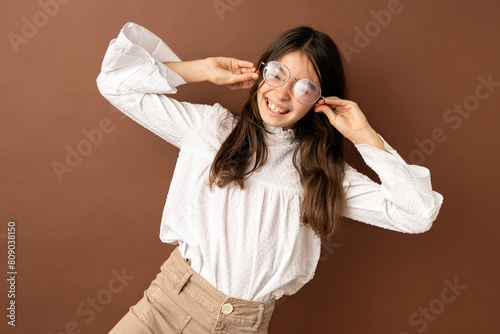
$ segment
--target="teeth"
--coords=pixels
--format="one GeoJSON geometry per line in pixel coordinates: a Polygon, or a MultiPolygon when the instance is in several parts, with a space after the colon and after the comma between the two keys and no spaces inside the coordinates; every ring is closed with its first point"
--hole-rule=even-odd
{"type": "Polygon", "coordinates": [[[278,107],[273,104],[268,100],[267,105],[268,103],[268,106],[272,111],[277,113],[284,114],[288,112],[290,110],[288,109],[283,109],[278,107]]]}

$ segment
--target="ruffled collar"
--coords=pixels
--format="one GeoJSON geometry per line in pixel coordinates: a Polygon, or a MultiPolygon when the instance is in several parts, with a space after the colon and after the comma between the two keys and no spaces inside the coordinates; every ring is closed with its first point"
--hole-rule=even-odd
{"type": "Polygon", "coordinates": [[[270,143],[292,143],[294,139],[295,135],[293,129],[283,130],[283,128],[279,127],[274,127],[264,123],[264,125],[268,133],[266,133],[266,137],[270,139],[270,143]]]}

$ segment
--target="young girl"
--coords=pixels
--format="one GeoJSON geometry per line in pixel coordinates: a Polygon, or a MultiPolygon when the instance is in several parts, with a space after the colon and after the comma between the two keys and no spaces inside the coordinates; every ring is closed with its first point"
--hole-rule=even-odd
{"type": "Polygon", "coordinates": [[[101,94],[131,118],[180,149],[162,218],[160,236],[163,242],[178,245],[142,297],[110,332],[114,333],[266,333],[276,300],[285,295],[293,295],[313,277],[320,254],[321,239],[333,234],[343,216],[391,230],[409,233],[421,233],[430,229],[444,198],[432,190],[429,169],[407,164],[400,156],[370,125],[356,103],[345,99],[345,77],[338,49],[327,35],[307,27],[288,30],[272,43],[255,66],[251,62],[221,57],[182,62],[164,42],[148,30],[134,23],[127,23],[107,50],[97,82],[101,94]],[[233,114],[219,104],[208,106],[177,101],[163,94],[173,94],[181,84],[205,81],[235,89],[251,88],[248,100],[240,114],[233,114]],[[369,167],[378,174],[382,184],[375,183],[344,162],[344,137],[353,143],[369,167]]]}

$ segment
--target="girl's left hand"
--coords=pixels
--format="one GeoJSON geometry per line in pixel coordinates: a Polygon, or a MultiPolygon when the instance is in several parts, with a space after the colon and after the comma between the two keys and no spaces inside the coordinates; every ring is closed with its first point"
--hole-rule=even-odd
{"type": "Polygon", "coordinates": [[[326,114],[331,124],[345,137],[355,144],[367,142],[367,138],[373,137],[375,132],[368,122],[365,116],[355,102],[341,99],[337,97],[327,97],[318,101],[313,108],[315,112],[321,112],[326,114]]]}

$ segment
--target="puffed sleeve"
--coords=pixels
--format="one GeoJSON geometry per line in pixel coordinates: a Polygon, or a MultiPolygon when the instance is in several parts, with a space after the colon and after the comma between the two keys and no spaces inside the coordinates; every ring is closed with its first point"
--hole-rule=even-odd
{"type": "Polygon", "coordinates": [[[97,78],[97,85],[100,93],[116,107],[132,119],[178,148],[182,145],[183,139],[192,131],[203,124],[205,118],[218,111],[222,108],[218,103],[213,106],[180,102],[164,95],[176,93],[178,86],[186,83],[181,76],[166,66],[164,62],[179,62],[180,60],[176,55],[161,39],[145,28],[133,23],[127,23],[122,28],[117,38],[111,41],[105,54],[102,64],[100,73],[97,78]]]}
{"type": "Polygon", "coordinates": [[[427,168],[421,166],[407,164],[401,156],[379,135],[389,153],[368,144],[360,144],[356,146],[366,164],[379,176],[381,184],[376,183],[350,166],[346,165],[346,173],[344,184],[346,191],[346,207],[343,215],[349,218],[369,224],[395,231],[407,233],[422,233],[430,229],[438,214],[443,201],[443,196],[437,192],[432,190],[430,172],[427,168]]]}

